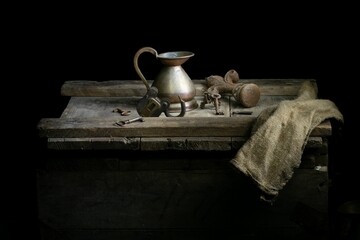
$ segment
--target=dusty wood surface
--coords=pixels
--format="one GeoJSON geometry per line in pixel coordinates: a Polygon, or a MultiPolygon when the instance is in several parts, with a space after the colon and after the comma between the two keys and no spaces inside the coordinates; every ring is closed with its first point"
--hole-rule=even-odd
{"type": "MultiPolygon", "coordinates": [[[[61,118],[89,118],[87,119],[96,118],[112,119],[117,120],[126,119],[138,117],[139,115],[136,110],[136,106],[141,97],[72,97],[69,102],[66,108],[62,113],[61,118]],[[130,115],[126,116],[121,116],[119,113],[112,111],[117,108],[124,110],[130,111],[130,115]]],[[[221,100],[221,108],[225,115],[215,115],[215,108],[213,104],[205,105],[207,106],[203,109],[198,108],[198,109],[186,112],[185,117],[215,117],[219,118],[232,116],[230,114],[231,109],[229,103],[230,102],[229,97],[225,96],[221,100]]],[[[203,98],[199,96],[196,96],[195,100],[200,104],[203,98]]],[[[275,97],[263,97],[266,98],[273,98],[272,103],[276,103],[279,98],[275,97]]],[[[158,117],[162,118],[166,118],[165,114],[163,113],[158,117]]],[[[263,103],[258,106],[262,107],[267,104],[263,103]]],[[[263,100],[269,102],[272,100],[263,100]]]]}
{"type": "Polygon", "coordinates": [[[99,137],[97,138],[49,138],[48,141],[47,146],[49,149],[64,150],[78,149],[83,150],[141,150],[140,145],[141,143],[140,138],[118,137],[99,137]]]}
{"type": "MultiPolygon", "coordinates": [[[[40,121],[38,125],[39,133],[40,137],[55,138],[67,138],[116,137],[210,137],[230,137],[249,136],[251,127],[256,119],[253,117],[244,116],[240,118],[208,118],[204,117],[184,118],[145,118],[144,122],[136,122],[120,127],[114,124],[114,119],[93,119],[76,118],[72,119],[60,118],[45,118],[40,121]]],[[[329,136],[331,133],[331,124],[327,121],[318,126],[312,131],[311,136],[329,136]]]]}
{"type": "MultiPolygon", "coordinates": [[[[146,88],[141,80],[109,80],[100,82],[96,81],[75,80],[73,81],[66,81],[61,88],[61,94],[64,96],[78,96],[82,97],[86,96],[99,97],[113,96],[122,97],[144,96],[146,92],[146,88]]],[[[260,87],[261,95],[296,95],[300,86],[303,81],[308,80],[315,82],[315,79],[241,79],[240,82],[245,83],[255,83],[260,87]]],[[[207,89],[205,80],[197,80],[193,80],[196,90],[196,95],[202,95],[204,90],[207,89]]],[[[149,84],[151,85],[153,81],[149,80],[149,84]]]]}
{"type": "Polygon", "coordinates": [[[213,151],[227,151],[232,150],[231,139],[230,137],[210,137],[212,138],[206,137],[174,137],[172,138],[141,138],[141,150],[146,151],[171,150],[207,150],[211,149],[213,151]]]}
{"type": "MultiPolygon", "coordinates": [[[[154,138],[150,137],[133,138],[129,137],[96,137],[94,138],[49,138],[47,145],[48,149],[61,150],[79,149],[84,150],[138,150],[147,151],[170,150],[197,150],[201,151],[203,150],[222,151],[237,150],[246,142],[247,138],[245,137],[170,137],[172,138],[158,137],[154,138]]],[[[322,147],[323,141],[323,137],[311,137],[310,136],[305,148],[314,148],[316,149],[322,147]]]]}
{"type": "Polygon", "coordinates": [[[135,122],[121,127],[116,125],[114,119],[92,118],[43,118],[38,125],[41,137],[71,138],[90,137],[220,137],[243,136],[248,136],[250,127],[255,121],[254,117],[245,116],[241,118],[209,118],[205,117],[179,118],[160,118],[152,117],[144,118],[144,122],[135,122]]]}
{"type": "MultiPolygon", "coordinates": [[[[257,106],[250,108],[245,108],[229,95],[225,95],[220,98],[220,109],[225,115],[216,115],[213,103],[206,104],[204,108],[200,108],[206,86],[205,80],[193,80],[197,90],[196,99],[199,105],[197,109],[187,112],[183,118],[167,118],[164,113],[158,118],[144,118],[145,122],[137,122],[121,127],[113,124],[117,121],[131,119],[139,116],[136,110],[136,105],[145,92],[146,88],[140,80],[106,81],[102,82],[90,81],[68,81],[63,84],[61,91],[64,96],[72,96],[69,101],[60,118],[42,118],[38,125],[39,137],[48,138],[48,147],[52,149],[113,149],[154,150],[180,149],[187,150],[220,150],[237,149],[243,144],[233,139],[248,137],[252,126],[256,119],[263,109],[277,104],[283,100],[294,99],[301,84],[306,80],[317,82],[312,79],[243,79],[243,83],[252,82],[258,84],[261,90],[261,96],[257,106]],[[122,116],[117,112],[113,111],[118,108],[129,112],[129,116],[122,116]],[[125,139],[137,139],[135,142],[125,139]],[[223,141],[217,139],[222,137],[223,141]]],[[[325,121],[315,128],[310,137],[326,137],[332,134],[330,121],[325,121]]]]}

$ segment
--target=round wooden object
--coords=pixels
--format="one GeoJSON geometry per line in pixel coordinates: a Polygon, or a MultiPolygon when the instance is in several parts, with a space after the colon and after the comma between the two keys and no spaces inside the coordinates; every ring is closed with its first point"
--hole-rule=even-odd
{"type": "Polygon", "coordinates": [[[259,87],[256,84],[252,83],[247,83],[249,84],[245,84],[239,85],[233,89],[233,95],[236,101],[240,102],[244,107],[255,107],[258,102],[260,98],[260,91],[259,87]]]}

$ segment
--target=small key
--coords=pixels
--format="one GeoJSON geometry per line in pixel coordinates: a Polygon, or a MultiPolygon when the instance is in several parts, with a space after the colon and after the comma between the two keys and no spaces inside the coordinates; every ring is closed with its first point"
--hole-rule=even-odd
{"type": "Polygon", "coordinates": [[[144,122],[142,121],[144,121],[143,117],[139,116],[141,117],[138,117],[131,119],[123,121],[117,121],[115,124],[119,126],[123,126],[123,125],[132,123],[138,121],[144,122]]]}

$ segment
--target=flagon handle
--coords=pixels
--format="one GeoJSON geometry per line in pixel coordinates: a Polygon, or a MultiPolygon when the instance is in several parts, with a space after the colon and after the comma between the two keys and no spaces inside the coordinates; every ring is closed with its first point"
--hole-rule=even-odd
{"type": "Polygon", "coordinates": [[[137,73],[145,85],[148,91],[150,90],[150,86],[148,82],[142,73],[138,65],[138,59],[141,54],[145,52],[149,52],[153,54],[157,59],[158,55],[158,54],[156,50],[150,47],[144,47],[140,49],[136,52],[136,53],[134,57],[134,67],[137,73]]]}

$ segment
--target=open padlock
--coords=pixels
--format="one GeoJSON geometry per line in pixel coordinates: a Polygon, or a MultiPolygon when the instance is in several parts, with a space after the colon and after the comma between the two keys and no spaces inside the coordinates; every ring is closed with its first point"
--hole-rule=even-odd
{"type": "Polygon", "coordinates": [[[179,97],[180,102],[181,106],[181,111],[179,115],[175,116],[171,115],[169,111],[170,102],[167,98],[161,99],[158,96],[158,89],[155,87],[151,87],[147,92],[145,96],[139,101],[136,108],[139,115],[145,117],[159,117],[163,111],[167,117],[182,117],[184,116],[186,111],[185,102],[179,97]]]}

